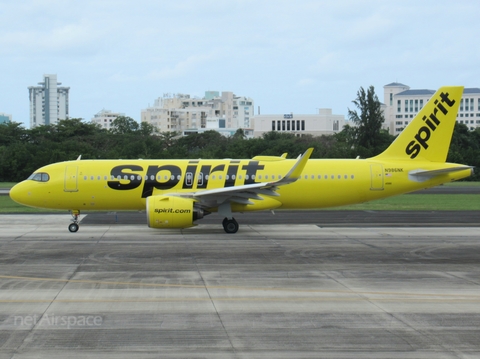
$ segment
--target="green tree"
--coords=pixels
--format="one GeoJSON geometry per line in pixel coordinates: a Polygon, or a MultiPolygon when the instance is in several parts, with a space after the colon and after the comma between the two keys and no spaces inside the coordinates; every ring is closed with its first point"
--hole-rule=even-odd
{"type": "Polygon", "coordinates": [[[29,141],[30,141],[29,130],[27,130],[19,123],[11,122],[11,123],[0,124],[0,181],[17,181],[25,179],[31,172],[32,165],[35,165],[37,160],[36,153],[29,141]]]}
{"type": "Polygon", "coordinates": [[[16,142],[20,142],[26,140],[28,135],[28,131],[19,123],[11,122],[7,122],[9,123],[4,123],[0,124],[0,146],[6,146],[16,142]]]}
{"type": "Polygon", "coordinates": [[[242,140],[246,139],[246,136],[244,131],[242,128],[238,128],[235,133],[232,137],[233,140],[242,140]]]}
{"type": "Polygon", "coordinates": [[[61,120],[55,125],[53,125],[56,130],[60,136],[65,137],[90,136],[92,136],[101,128],[98,124],[90,122],[84,122],[79,118],[71,118],[73,119],[61,120]]]}
{"type": "Polygon", "coordinates": [[[221,158],[225,157],[225,152],[227,145],[228,139],[217,131],[211,130],[201,133],[196,133],[181,137],[176,142],[176,146],[175,146],[169,150],[173,152],[173,158],[221,158]]]}
{"type": "Polygon", "coordinates": [[[174,131],[170,131],[168,132],[163,132],[159,133],[159,137],[160,137],[164,145],[165,150],[174,146],[179,135],[180,134],[174,131]]]}
{"type": "Polygon", "coordinates": [[[147,122],[143,121],[142,121],[138,130],[142,136],[147,137],[149,136],[157,133],[157,130],[155,126],[147,122]]]}
{"type": "Polygon", "coordinates": [[[119,116],[112,122],[112,126],[110,130],[113,134],[127,134],[135,132],[139,130],[140,126],[135,120],[129,117],[125,116],[119,116]]]}
{"type": "Polygon", "coordinates": [[[370,157],[381,153],[385,148],[385,139],[386,141],[385,130],[382,135],[382,125],[384,121],[383,112],[381,108],[381,104],[374,90],[374,86],[370,86],[366,92],[361,86],[354,101],[352,101],[359,111],[348,109],[348,118],[355,124],[354,131],[354,136],[352,144],[358,155],[365,157],[370,157]]]}
{"type": "MultiPolygon", "coordinates": [[[[479,167],[480,165],[480,128],[478,128],[474,131],[469,131],[467,126],[465,124],[461,124],[457,122],[455,126],[449,150],[447,158],[448,162],[460,163],[472,166],[479,167]]],[[[480,178],[480,174],[478,170],[476,174],[466,180],[474,180],[478,181],[480,178]]]]}

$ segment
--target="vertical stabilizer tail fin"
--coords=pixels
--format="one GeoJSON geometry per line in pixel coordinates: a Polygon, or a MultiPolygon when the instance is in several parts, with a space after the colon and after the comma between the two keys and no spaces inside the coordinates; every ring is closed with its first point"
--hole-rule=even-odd
{"type": "Polygon", "coordinates": [[[446,162],[446,160],[456,120],[457,113],[463,92],[463,86],[451,86],[440,88],[432,97],[409,124],[386,150],[375,158],[379,159],[390,158],[419,161],[446,162]]]}

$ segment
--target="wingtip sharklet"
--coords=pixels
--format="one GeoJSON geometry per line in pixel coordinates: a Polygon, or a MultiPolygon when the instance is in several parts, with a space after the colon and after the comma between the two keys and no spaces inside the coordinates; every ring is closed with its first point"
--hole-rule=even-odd
{"type": "Polygon", "coordinates": [[[277,182],[276,183],[288,182],[295,181],[300,177],[314,149],[315,148],[311,147],[306,150],[303,155],[301,155],[299,159],[297,161],[284,178],[283,178],[277,182]]]}

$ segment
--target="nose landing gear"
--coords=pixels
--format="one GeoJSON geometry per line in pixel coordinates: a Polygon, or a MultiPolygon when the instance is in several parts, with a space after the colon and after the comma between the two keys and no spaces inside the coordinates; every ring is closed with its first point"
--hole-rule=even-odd
{"type": "Polygon", "coordinates": [[[80,211],[78,210],[73,210],[71,211],[72,219],[72,223],[68,226],[68,230],[73,233],[78,231],[79,229],[79,219],[80,211]]]}

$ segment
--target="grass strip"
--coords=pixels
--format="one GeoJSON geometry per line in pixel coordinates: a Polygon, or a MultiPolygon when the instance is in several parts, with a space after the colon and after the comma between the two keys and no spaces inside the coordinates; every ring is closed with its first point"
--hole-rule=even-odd
{"type": "Polygon", "coordinates": [[[0,182],[0,189],[9,189],[13,187],[16,183],[17,182],[0,182]]]}
{"type": "Polygon", "coordinates": [[[424,194],[420,195],[408,194],[357,204],[333,208],[328,208],[331,210],[350,210],[401,211],[433,211],[450,210],[448,211],[463,210],[467,211],[476,210],[480,210],[480,194],[424,194]]]}
{"type": "MultiPolygon", "coordinates": [[[[424,211],[459,210],[476,210],[480,211],[480,194],[431,194],[418,195],[406,194],[364,203],[339,207],[327,208],[327,210],[371,210],[380,211],[384,210],[395,211],[410,211],[415,210],[424,211]]],[[[0,196],[0,213],[39,213],[54,212],[57,210],[31,208],[18,204],[10,199],[10,196],[0,196]]],[[[58,210],[58,212],[65,212],[65,210],[58,210]]]]}
{"type": "Polygon", "coordinates": [[[0,214],[3,213],[33,213],[62,212],[67,212],[64,210],[41,209],[24,206],[15,202],[7,195],[0,195],[0,214]]]}

